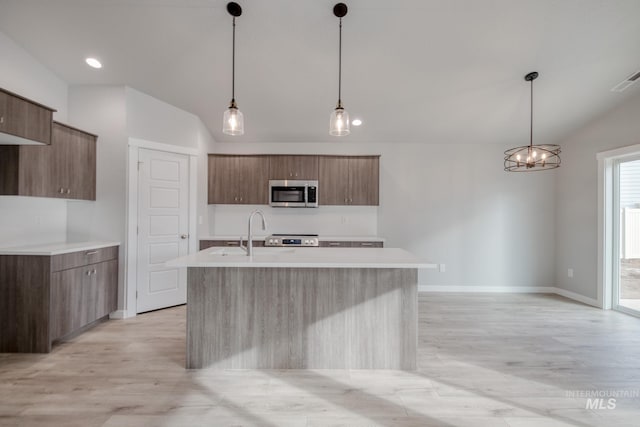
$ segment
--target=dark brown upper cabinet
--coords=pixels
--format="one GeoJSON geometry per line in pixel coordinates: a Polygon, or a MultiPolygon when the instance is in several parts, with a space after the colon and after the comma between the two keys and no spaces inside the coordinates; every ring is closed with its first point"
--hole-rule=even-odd
{"type": "Polygon", "coordinates": [[[96,200],[96,136],[54,121],[51,145],[44,146],[32,145],[0,145],[0,194],[86,200],[96,200]]]}
{"type": "Polygon", "coordinates": [[[320,205],[379,205],[379,156],[327,156],[305,155],[226,155],[210,154],[208,158],[208,204],[268,204],[268,185],[270,179],[279,180],[317,180],[320,205]]]}
{"type": "Polygon", "coordinates": [[[221,155],[210,155],[208,157],[208,204],[268,204],[269,156],[221,155]]]}
{"type": "Polygon", "coordinates": [[[61,123],[54,122],[52,143],[53,153],[51,173],[48,191],[51,197],[55,197],[68,199],[91,200],[96,200],[96,146],[97,136],[61,123]]]}
{"type": "Polygon", "coordinates": [[[318,180],[318,156],[308,155],[275,155],[269,157],[270,161],[269,179],[274,180],[318,180]]]}
{"type": "Polygon", "coordinates": [[[319,200],[321,205],[379,205],[379,156],[319,156],[319,200]]]}
{"type": "Polygon", "coordinates": [[[18,145],[33,144],[51,144],[52,132],[52,118],[53,114],[56,110],[0,88],[0,144],[18,145]]]}

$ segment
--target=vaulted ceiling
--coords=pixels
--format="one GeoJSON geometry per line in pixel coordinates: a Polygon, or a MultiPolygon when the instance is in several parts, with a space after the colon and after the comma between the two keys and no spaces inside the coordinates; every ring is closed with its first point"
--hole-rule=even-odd
{"type": "Polygon", "coordinates": [[[217,141],[288,142],[356,141],[361,142],[490,143],[521,145],[528,143],[529,85],[522,79],[529,70],[541,72],[535,83],[535,142],[553,142],[640,91],[640,83],[619,94],[609,90],[640,67],[640,0],[348,0],[349,14],[343,19],[343,101],[352,118],[361,117],[363,125],[344,138],[328,136],[329,115],[337,101],[338,22],[332,11],[335,0],[239,0],[244,12],[237,20],[236,99],[245,116],[245,136],[231,137],[221,133],[222,116],[231,96],[231,16],[227,14],[225,0],[0,0],[0,29],[71,85],[100,84],[125,84],[200,116],[217,141]],[[98,71],[85,66],[84,58],[92,55],[101,59],[105,67],[98,71]]]}

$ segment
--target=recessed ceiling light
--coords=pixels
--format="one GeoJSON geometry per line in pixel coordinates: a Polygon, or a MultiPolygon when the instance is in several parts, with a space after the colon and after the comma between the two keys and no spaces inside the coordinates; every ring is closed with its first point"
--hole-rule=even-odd
{"type": "Polygon", "coordinates": [[[355,126],[360,126],[362,124],[362,120],[360,119],[355,119],[352,121],[352,125],[355,126]]]}
{"type": "Polygon", "coordinates": [[[100,61],[95,58],[89,57],[84,61],[90,66],[90,67],[98,69],[102,68],[102,65],[100,61]]]}

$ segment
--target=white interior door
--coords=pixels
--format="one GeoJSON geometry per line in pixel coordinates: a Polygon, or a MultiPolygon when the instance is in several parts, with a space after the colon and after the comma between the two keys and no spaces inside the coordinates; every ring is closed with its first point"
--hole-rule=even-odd
{"type": "Polygon", "coordinates": [[[139,149],[138,188],[137,301],[136,307],[137,313],[178,305],[186,303],[186,268],[169,268],[164,266],[165,261],[188,254],[189,230],[189,157],[185,155],[145,149],[139,149]]]}

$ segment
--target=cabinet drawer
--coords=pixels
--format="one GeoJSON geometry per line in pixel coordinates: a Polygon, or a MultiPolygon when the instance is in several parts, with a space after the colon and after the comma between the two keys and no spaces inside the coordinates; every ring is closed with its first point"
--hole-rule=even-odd
{"type": "Polygon", "coordinates": [[[118,246],[97,249],[93,249],[65,254],[57,255],[51,257],[51,271],[59,271],[72,268],[79,267],[91,264],[110,260],[118,258],[118,246]]]}
{"type": "Polygon", "coordinates": [[[320,241],[319,244],[320,247],[351,247],[351,242],[347,241],[320,241]]]}
{"type": "Polygon", "coordinates": [[[382,248],[383,246],[383,242],[377,241],[353,241],[352,243],[351,241],[351,246],[355,248],[382,248]]]}

